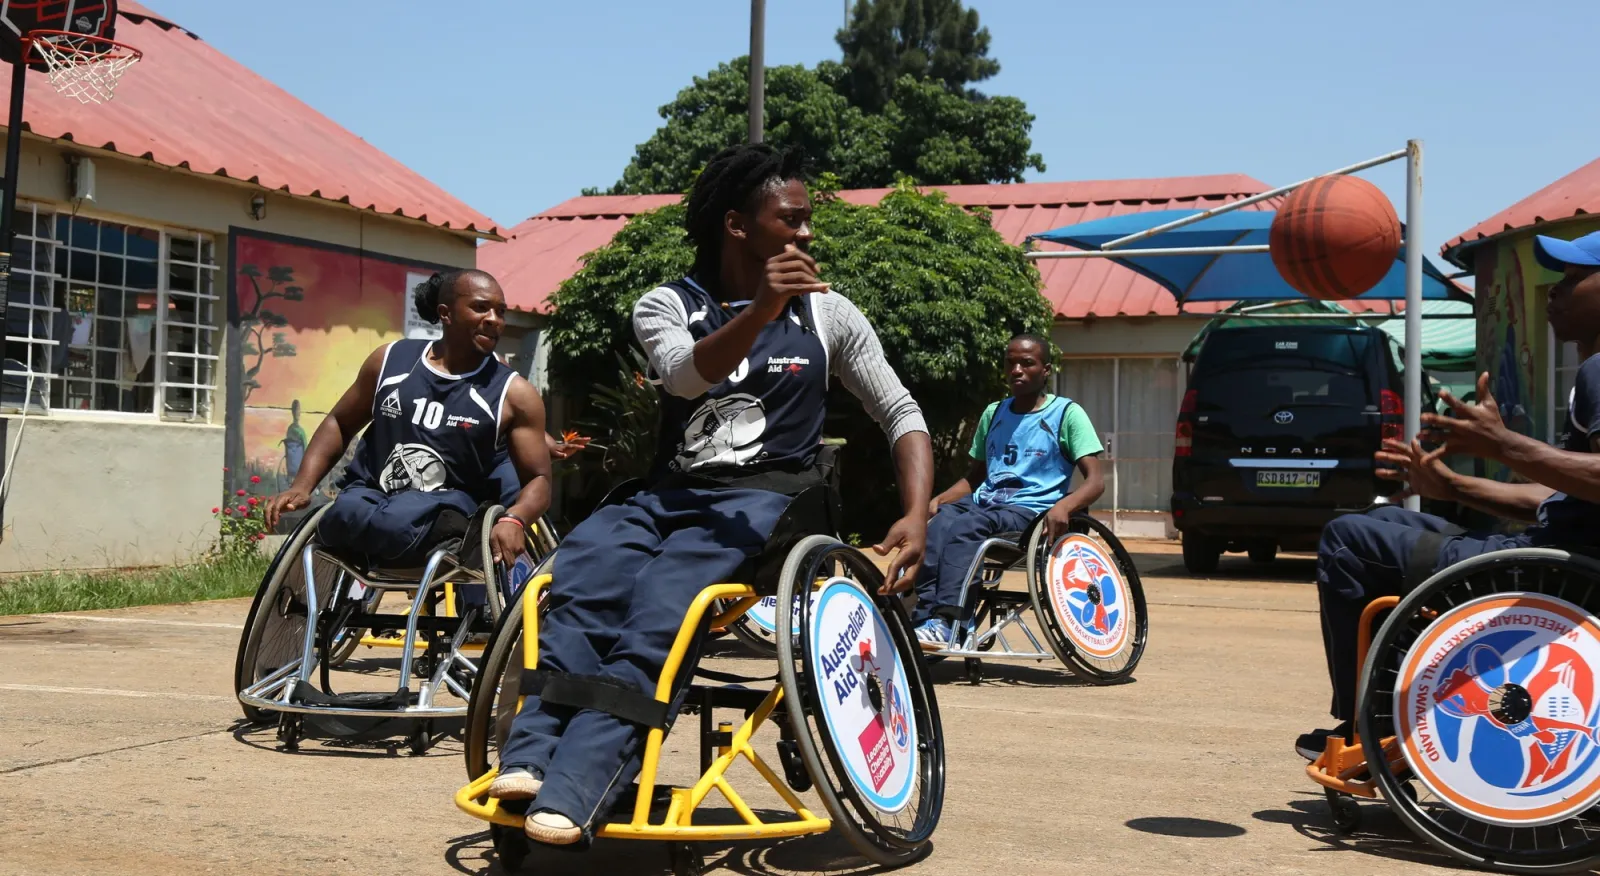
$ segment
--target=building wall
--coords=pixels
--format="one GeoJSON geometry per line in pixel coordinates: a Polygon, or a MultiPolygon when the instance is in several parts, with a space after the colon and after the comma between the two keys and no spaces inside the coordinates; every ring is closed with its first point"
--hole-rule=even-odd
{"type": "MultiPolygon", "coordinates": [[[[28,417],[7,500],[0,514],[0,572],[165,563],[190,559],[210,545],[216,526],[209,513],[224,493],[226,386],[237,367],[226,358],[227,300],[215,307],[214,352],[220,354],[210,423],[200,425],[61,411],[28,417]]],[[[216,244],[218,292],[242,265],[229,264],[229,228],[296,238],[433,265],[472,266],[476,263],[476,241],[418,223],[261,190],[223,179],[167,169],[90,149],[27,139],[21,161],[20,198],[86,216],[209,233],[216,244]],[[68,154],[89,155],[95,166],[94,200],[70,201],[68,154]],[[251,198],[265,196],[265,215],[258,221],[251,216],[251,198]]],[[[261,376],[274,393],[293,398],[298,385],[321,380],[320,374],[264,372],[261,376]]],[[[20,418],[6,413],[7,448],[15,448],[20,418]]],[[[399,333],[393,330],[358,339],[369,348],[399,333]]],[[[325,411],[307,409],[313,423],[325,411]]],[[[507,344],[520,345],[520,336],[506,338],[507,344]]]]}
{"type": "Polygon", "coordinates": [[[219,503],[223,446],[221,426],[159,425],[31,415],[20,427],[18,418],[4,418],[6,456],[17,453],[5,509],[5,532],[0,544],[0,573],[163,564],[188,560],[211,545],[217,527],[209,511],[219,503]]]}
{"type": "Polygon", "coordinates": [[[1056,323],[1052,339],[1064,358],[1057,370],[1057,391],[1081,404],[1095,425],[1105,449],[1106,493],[1096,504],[1093,512],[1121,535],[1152,538],[1176,537],[1169,510],[1175,416],[1186,384],[1180,357],[1206,320],[1183,317],[1152,317],[1148,318],[1107,318],[1056,323]]]}
{"type": "MultiPolygon", "coordinates": [[[[1535,233],[1572,238],[1600,229],[1600,220],[1587,218],[1533,227],[1482,246],[1475,259],[1475,292],[1478,303],[1477,370],[1489,372],[1493,395],[1501,405],[1507,424],[1517,431],[1549,442],[1560,427],[1554,410],[1566,407],[1552,365],[1554,357],[1546,318],[1545,303],[1549,286],[1560,279],[1560,275],[1537,264],[1531,247],[1535,233]]],[[[1502,479],[1509,477],[1510,471],[1492,462],[1485,465],[1485,474],[1502,479]]]]}

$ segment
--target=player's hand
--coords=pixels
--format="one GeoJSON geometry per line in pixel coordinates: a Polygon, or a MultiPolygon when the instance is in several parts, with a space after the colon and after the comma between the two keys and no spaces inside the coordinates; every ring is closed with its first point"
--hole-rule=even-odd
{"type": "Polygon", "coordinates": [[[526,540],[522,524],[510,517],[504,517],[499,519],[492,529],[490,541],[493,561],[497,563],[504,563],[508,565],[515,562],[526,550],[526,540]]]}
{"type": "Polygon", "coordinates": [[[1486,371],[1479,376],[1477,387],[1478,402],[1474,405],[1462,402],[1447,391],[1441,391],[1440,396],[1450,407],[1453,415],[1448,417],[1429,413],[1422,413],[1423,439],[1441,444],[1442,455],[1463,455],[1486,459],[1497,459],[1511,437],[1502,420],[1498,404],[1491,394],[1489,376],[1486,371]]]}
{"type": "Polygon", "coordinates": [[[898,520],[879,543],[871,547],[880,556],[887,556],[893,551],[897,551],[886,572],[885,584],[880,588],[879,593],[885,595],[901,593],[914,585],[925,552],[927,522],[921,515],[912,514],[898,520]]]}
{"type": "Polygon", "coordinates": [[[1070,525],[1072,511],[1062,502],[1058,502],[1045,513],[1044,525],[1048,543],[1053,545],[1057,539],[1066,534],[1070,525]]]}
{"type": "Polygon", "coordinates": [[[1444,447],[1425,452],[1420,441],[1415,439],[1409,443],[1394,439],[1384,439],[1381,450],[1374,454],[1376,476],[1381,478],[1406,482],[1405,488],[1392,499],[1402,500],[1413,495],[1431,499],[1448,501],[1454,498],[1453,472],[1442,460],[1444,447]]]}
{"type": "Polygon", "coordinates": [[[264,513],[264,520],[267,532],[271,532],[275,530],[281,517],[285,513],[306,508],[310,503],[310,494],[306,491],[292,487],[269,498],[266,503],[264,513]]]}
{"type": "Polygon", "coordinates": [[[755,301],[776,311],[782,308],[791,297],[816,292],[827,292],[830,286],[817,280],[815,260],[807,253],[789,243],[783,252],[768,260],[754,297],[755,301]]]}
{"type": "Polygon", "coordinates": [[[935,496],[929,501],[928,510],[928,515],[930,518],[936,514],[938,509],[942,503],[940,496],[935,496]]]}

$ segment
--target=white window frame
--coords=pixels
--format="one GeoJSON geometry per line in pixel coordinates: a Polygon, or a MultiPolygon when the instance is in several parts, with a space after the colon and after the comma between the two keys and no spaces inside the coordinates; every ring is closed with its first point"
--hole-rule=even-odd
{"type": "Polygon", "coordinates": [[[1546,441],[1554,445],[1562,434],[1570,427],[1570,416],[1569,405],[1578,370],[1582,364],[1575,342],[1560,342],[1547,325],[1547,347],[1546,416],[1546,441]]]}
{"type": "MultiPolygon", "coordinates": [[[[17,216],[32,219],[27,237],[33,247],[39,216],[49,216],[52,249],[51,272],[43,274],[51,284],[50,305],[44,309],[31,303],[9,302],[8,307],[24,307],[32,312],[45,311],[51,327],[61,308],[55,305],[55,283],[71,285],[70,277],[61,271],[61,260],[74,250],[55,236],[60,217],[79,218],[106,225],[121,225],[157,233],[155,324],[150,354],[156,359],[151,382],[152,407],[150,411],[122,411],[52,407],[50,403],[54,388],[70,380],[65,372],[57,374],[49,367],[42,371],[26,365],[37,380],[44,380],[44,410],[30,409],[28,414],[129,422],[215,424],[217,415],[222,334],[217,323],[223,301],[218,285],[222,280],[216,236],[205,232],[130,220],[93,211],[69,210],[48,202],[18,201],[17,216]],[[193,300],[197,320],[204,302],[208,302],[212,321],[208,324],[175,321],[166,315],[174,295],[193,300]],[[196,383],[168,379],[169,359],[194,359],[196,383]],[[173,291],[170,275],[174,265],[195,270],[194,291],[173,291]],[[196,335],[191,350],[169,349],[172,328],[192,329],[196,335]],[[189,391],[194,412],[169,413],[169,391],[189,391]],[[196,260],[175,259],[171,253],[174,239],[193,240],[196,260]],[[209,373],[210,383],[197,382],[202,373],[209,373]],[[208,272],[210,278],[209,287],[202,277],[208,272]],[[208,253],[211,264],[200,261],[208,253]],[[199,352],[203,346],[213,352],[199,352]]],[[[45,340],[7,335],[5,340],[53,350],[70,339],[53,337],[45,340]]],[[[6,372],[6,379],[27,378],[28,372],[6,372]]],[[[16,413],[24,408],[6,404],[0,413],[16,413]]],[[[94,250],[75,248],[79,251],[100,254],[98,241],[94,250]]],[[[90,382],[91,387],[105,381],[96,378],[90,382]]]]}

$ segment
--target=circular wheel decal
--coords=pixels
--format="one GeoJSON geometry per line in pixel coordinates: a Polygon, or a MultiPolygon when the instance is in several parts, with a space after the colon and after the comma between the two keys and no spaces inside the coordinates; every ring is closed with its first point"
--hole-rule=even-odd
{"type": "Polygon", "coordinates": [[[822,725],[842,755],[849,780],[866,802],[882,812],[897,813],[909,803],[917,770],[915,718],[911,712],[907,678],[886,624],[866,594],[850,579],[834,578],[825,583],[815,596],[810,625],[810,670],[822,708],[822,725]]]}
{"type": "MultiPolygon", "coordinates": [[[[777,596],[765,596],[755,605],[748,609],[745,614],[760,631],[770,636],[775,633],[777,596]]],[[[799,601],[797,596],[795,610],[792,615],[792,626],[795,633],[799,632],[799,601]]]]}
{"type": "Polygon", "coordinates": [[[1396,726],[1403,753],[1413,772],[1436,796],[1464,815],[1487,822],[1511,826],[1536,826],[1561,821],[1600,802],[1600,747],[1597,743],[1596,669],[1600,667],[1600,629],[1585,611],[1563,600],[1536,593],[1502,593],[1479,598],[1447,611],[1430,625],[1403,658],[1395,691],[1396,726]]]}
{"type": "Polygon", "coordinates": [[[1116,562],[1098,542],[1087,536],[1074,533],[1061,538],[1050,554],[1045,574],[1052,605],[1064,631],[1077,649],[1090,656],[1103,659],[1116,656],[1128,643],[1131,624],[1127,585],[1116,562]]]}

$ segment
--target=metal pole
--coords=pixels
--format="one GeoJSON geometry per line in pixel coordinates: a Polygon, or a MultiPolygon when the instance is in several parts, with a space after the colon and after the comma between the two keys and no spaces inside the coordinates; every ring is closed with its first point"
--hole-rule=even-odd
{"type": "MultiPolygon", "coordinates": [[[[1422,398],[1422,284],[1423,280],[1422,213],[1422,179],[1423,141],[1412,139],[1407,144],[1406,237],[1406,299],[1405,322],[1405,399],[1404,424],[1406,440],[1411,440],[1419,433],[1422,398]]],[[[1406,500],[1406,508],[1420,511],[1420,497],[1413,495],[1406,500]]]]}
{"type": "Polygon", "coordinates": [[[1107,257],[1120,259],[1156,256],[1187,256],[1265,253],[1269,252],[1269,244],[1251,245],[1179,247],[1124,250],[1109,253],[1103,250],[1084,250],[1038,251],[1025,253],[1024,257],[1029,260],[1050,259],[1069,259],[1107,257]]]}
{"type": "Polygon", "coordinates": [[[1218,215],[1236,210],[1288,192],[1323,176],[1346,175],[1396,160],[1407,155],[1406,150],[1398,150],[1393,152],[1335,170],[1328,173],[1222,205],[1202,212],[1117,239],[1102,245],[1102,250],[1109,250],[1218,215]]]}
{"type": "Polygon", "coordinates": [[[752,144],[762,143],[763,139],[764,117],[764,22],[765,0],[751,0],[749,69],[748,141],[752,144]]]}
{"type": "Polygon", "coordinates": [[[13,247],[15,205],[18,187],[24,96],[27,70],[25,59],[27,48],[25,43],[22,52],[12,64],[10,98],[4,171],[3,192],[0,196],[0,318],[4,315],[9,296],[9,285],[13,247]]]}

